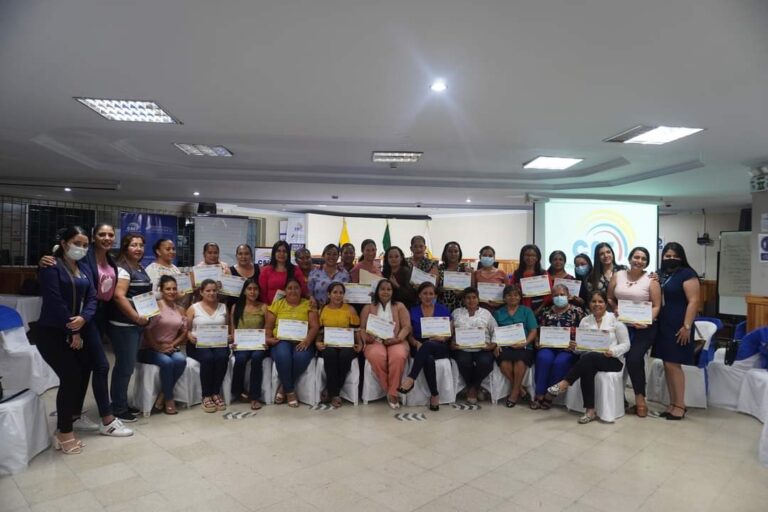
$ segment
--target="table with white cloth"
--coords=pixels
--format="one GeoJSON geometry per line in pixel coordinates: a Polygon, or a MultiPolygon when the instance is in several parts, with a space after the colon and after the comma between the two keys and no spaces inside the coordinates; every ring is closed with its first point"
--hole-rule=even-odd
{"type": "Polygon", "coordinates": [[[36,296],[30,296],[10,294],[0,294],[0,305],[8,306],[16,310],[20,315],[24,325],[25,331],[29,331],[29,323],[36,322],[40,316],[42,304],[42,297],[36,296]]]}
{"type": "MultiPolygon", "coordinates": [[[[50,443],[46,413],[44,404],[38,395],[29,389],[10,400],[0,403],[0,475],[17,473],[26,469],[29,461],[37,455],[48,448],[50,443]]],[[[15,395],[19,390],[4,390],[6,398],[15,395]]]]}

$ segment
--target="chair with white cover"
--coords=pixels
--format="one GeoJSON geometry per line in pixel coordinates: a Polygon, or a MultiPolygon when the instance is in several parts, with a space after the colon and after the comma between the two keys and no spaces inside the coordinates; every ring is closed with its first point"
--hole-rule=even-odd
{"type": "Polygon", "coordinates": [[[748,371],[743,381],[739,395],[737,407],[738,411],[752,416],[764,423],[768,422],[768,370],[760,368],[756,368],[748,371]]]}
{"type": "MultiPolygon", "coordinates": [[[[493,369],[489,375],[481,382],[481,387],[489,390],[492,404],[496,404],[499,400],[507,397],[511,389],[511,382],[502,374],[498,364],[494,362],[493,369]]],[[[535,364],[527,370],[522,383],[523,388],[528,391],[532,398],[535,394],[535,383],[534,378],[535,364]]]]}
{"type": "MultiPolygon", "coordinates": [[[[295,391],[299,402],[312,406],[319,404],[320,390],[318,388],[318,357],[313,357],[305,372],[299,377],[295,384],[295,391]]],[[[272,364],[272,380],[273,398],[280,384],[279,377],[275,363],[272,364]]]]}
{"type": "MultiPolygon", "coordinates": [[[[604,422],[612,422],[625,415],[624,400],[624,377],[622,371],[616,372],[597,372],[595,379],[595,407],[597,416],[604,422]]],[[[569,386],[566,392],[565,404],[568,409],[573,411],[584,412],[583,397],[579,379],[569,386]]]]}
{"type": "Polygon", "coordinates": [[[766,333],[758,329],[746,334],[746,321],[737,325],[734,335],[734,340],[740,344],[732,365],[725,365],[725,355],[726,349],[722,348],[710,351],[712,359],[707,369],[708,378],[709,404],[712,406],[725,408],[731,410],[737,410],[740,390],[748,371],[761,366],[761,361],[758,349],[759,343],[766,333]]]}
{"type": "MultiPolygon", "coordinates": [[[[359,385],[360,371],[358,361],[356,357],[352,362],[350,369],[340,391],[340,398],[348,401],[357,407],[359,400],[359,385]]],[[[316,386],[316,390],[318,394],[317,401],[320,402],[320,394],[326,388],[327,382],[327,376],[324,367],[324,360],[321,356],[317,358],[316,386]]]]}
{"type": "MultiPolygon", "coordinates": [[[[368,404],[369,402],[385,398],[387,394],[386,390],[382,388],[375,374],[372,369],[370,362],[366,359],[364,364],[362,393],[360,398],[364,404],[368,404]]],[[[357,361],[353,361],[353,365],[359,365],[357,361]]]]}
{"type": "Polygon", "coordinates": [[[37,348],[29,343],[27,336],[20,317],[14,310],[13,312],[18,318],[18,325],[13,327],[7,327],[16,323],[3,324],[4,330],[0,330],[0,374],[3,378],[3,386],[7,389],[13,389],[17,390],[28,389],[39,395],[50,389],[59,385],[58,377],[48,364],[44,361],[37,348]]]}
{"type": "MultiPolygon", "coordinates": [[[[439,403],[444,404],[454,403],[458,392],[458,381],[455,379],[450,357],[435,360],[436,379],[439,396],[439,403]]],[[[431,396],[423,370],[419,375],[415,382],[412,390],[404,396],[404,405],[409,406],[423,406],[429,404],[431,396]]],[[[412,367],[414,359],[410,357],[405,374],[407,375],[412,367]]]]}
{"type": "MultiPolygon", "coordinates": [[[[273,360],[269,357],[264,357],[262,363],[261,402],[267,405],[274,404],[274,399],[275,389],[273,389],[273,379],[272,375],[273,365],[273,360]]],[[[227,375],[224,382],[222,391],[228,404],[234,398],[231,394],[231,386],[235,359],[233,354],[230,359],[227,375]]],[[[247,393],[250,389],[250,374],[252,362],[250,358],[246,363],[245,369],[243,390],[247,393]]]]}
{"type": "MultiPolygon", "coordinates": [[[[145,416],[149,416],[156,399],[162,389],[160,378],[160,367],[154,364],[136,363],[135,369],[132,380],[133,389],[132,396],[132,405],[138,409],[145,416]]],[[[185,370],[174,386],[174,401],[183,404],[188,408],[202,402],[202,394],[200,380],[200,363],[191,357],[187,357],[185,370]]]]}
{"type": "MultiPolygon", "coordinates": [[[[707,372],[709,349],[715,334],[722,324],[718,319],[717,322],[697,319],[694,323],[695,327],[694,334],[695,340],[704,340],[704,345],[700,353],[700,362],[698,366],[688,365],[681,365],[685,378],[685,394],[684,398],[686,406],[700,408],[707,408],[707,372]]],[[[666,383],[663,360],[658,359],[651,359],[647,388],[647,396],[649,400],[669,405],[670,399],[666,383]]]]}

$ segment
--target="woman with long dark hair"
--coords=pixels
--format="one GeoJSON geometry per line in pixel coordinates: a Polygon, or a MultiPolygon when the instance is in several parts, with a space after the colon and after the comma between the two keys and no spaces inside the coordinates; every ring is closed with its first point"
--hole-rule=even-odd
{"type": "Polygon", "coordinates": [[[410,285],[411,269],[410,265],[406,261],[403,251],[398,246],[392,246],[384,254],[383,276],[390,281],[393,287],[393,295],[392,300],[403,304],[406,308],[410,308],[418,302],[417,291],[410,285]]]}
{"type": "Polygon", "coordinates": [[[357,263],[350,272],[350,279],[352,283],[360,283],[360,271],[363,270],[377,276],[383,276],[380,268],[376,261],[377,249],[376,243],[370,239],[366,239],[361,244],[361,254],[357,263]]]}
{"type": "MultiPolygon", "coordinates": [[[[262,406],[261,398],[262,370],[262,361],[268,354],[268,350],[236,350],[237,345],[233,343],[235,361],[233,370],[232,385],[231,389],[233,398],[243,401],[250,401],[251,410],[259,410],[262,406]],[[243,390],[245,378],[245,366],[250,359],[251,369],[249,381],[249,393],[245,394],[243,390]]],[[[230,318],[230,331],[233,336],[236,329],[264,329],[266,317],[267,306],[259,300],[260,290],[258,283],[252,278],[248,278],[245,282],[241,293],[235,304],[231,307],[230,318]]]]}
{"type": "MultiPolygon", "coordinates": [[[[535,244],[527,244],[522,247],[520,251],[519,262],[518,268],[513,272],[510,283],[522,288],[521,280],[527,278],[538,276],[545,276],[549,279],[550,289],[552,285],[552,277],[547,274],[542,267],[541,262],[541,251],[535,244]]],[[[522,304],[532,310],[537,317],[544,308],[552,303],[552,294],[530,297],[523,296],[522,304]]]]}
{"type": "Polygon", "coordinates": [[[615,254],[613,249],[610,244],[606,242],[602,242],[595,246],[593,259],[594,267],[585,280],[588,292],[597,291],[601,291],[606,294],[614,272],[625,269],[625,267],[617,264],[615,260],[615,254]]]}
{"type": "MultiPolygon", "coordinates": [[[[485,246],[480,249],[479,255],[478,268],[474,274],[474,282],[477,287],[482,283],[490,283],[500,285],[509,285],[509,279],[506,273],[502,270],[498,268],[498,263],[495,259],[495,251],[493,247],[489,246],[485,246]]],[[[481,302],[480,306],[492,311],[499,307],[503,302],[481,302]]]]}
{"type": "Polygon", "coordinates": [[[279,290],[284,292],[288,281],[295,279],[299,284],[301,292],[301,296],[308,297],[308,290],[305,278],[301,270],[292,263],[290,258],[291,252],[290,244],[282,240],[275,243],[272,248],[269,266],[268,264],[261,269],[258,280],[261,298],[267,305],[272,304],[276,294],[279,290]]]}
{"type": "MultiPolygon", "coordinates": [[[[441,257],[442,262],[438,266],[438,296],[437,301],[447,307],[452,311],[462,306],[462,299],[460,291],[445,288],[444,285],[445,272],[470,272],[471,269],[468,264],[461,261],[463,256],[461,247],[457,241],[451,241],[445,244],[441,257]]],[[[470,286],[472,286],[472,280],[470,280],[470,286]]]]}

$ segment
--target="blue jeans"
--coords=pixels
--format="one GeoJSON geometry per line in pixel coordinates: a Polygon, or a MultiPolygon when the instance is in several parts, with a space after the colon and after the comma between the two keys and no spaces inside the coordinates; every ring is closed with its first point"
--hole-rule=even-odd
{"type": "Polygon", "coordinates": [[[197,360],[200,364],[200,376],[202,392],[202,397],[208,397],[220,394],[229,361],[230,350],[229,347],[206,348],[199,348],[192,344],[187,344],[187,355],[197,360]]]}
{"type": "Polygon", "coordinates": [[[286,394],[294,392],[296,380],[305,372],[315,355],[315,350],[314,346],[310,346],[306,351],[295,351],[295,344],[288,341],[279,341],[278,344],[272,347],[272,357],[275,363],[280,381],[286,394]]]}
{"type": "Polygon", "coordinates": [[[255,350],[251,351],[234,351],[235,361],[233,371],[232,387],[231,388],[233,399],[235,399],[243,393],[246,363],[251,360],[251,368],[249,382],[249,396],[250,400],[261,400],[261,388],[263,372],[262,369],[262,362],[269,352],[265,350],[255,350]]]}
{"type": "Polygon", "coordinates": [[[576,354],[563,349],[541,348],[536,352],[535,369],[535,395],[542,396],[545,394],[548,387],[564,379],[565,376],[578,359],[576,354]]]}
{"type": "Polygon", "coordinates": [[[115,357],[115,361],[111,379],[111,389],[112,409],[116,414],[127,411],[128,407],[127,393],[130,380],[134,370],[140,343],[140,337],[142,329],[140,326],[116,326],[109,323],[108,330],[115,357]]]}
{"type": "Polygon", "coordinates": [[[176,383],[183,373],[186,367],[186,356],[180,352],[163,353],[150,349],[144,349],[139,351],[138,358],[140,362],[159,366],[162,391],[166,400],[174,400],[174,396],[173,392],[176,383]]]}

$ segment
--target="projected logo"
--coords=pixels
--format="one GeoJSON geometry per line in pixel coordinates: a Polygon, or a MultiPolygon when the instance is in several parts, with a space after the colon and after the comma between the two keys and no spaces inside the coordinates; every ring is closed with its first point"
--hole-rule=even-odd
{"type": "Polygon", "coordinates": [[[635,232],[628,220],[622,215],[614,211],[603,209],[599,209],[591,212],[580,219],[576,225],[577,233],[582,233],[579,239],[575,240],[572,247],[573,255],[584,253],[592,256],[597,245],[606,241],[613,249],[617,261],[624,261],[636,238],[635,232]]]}

